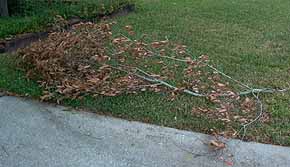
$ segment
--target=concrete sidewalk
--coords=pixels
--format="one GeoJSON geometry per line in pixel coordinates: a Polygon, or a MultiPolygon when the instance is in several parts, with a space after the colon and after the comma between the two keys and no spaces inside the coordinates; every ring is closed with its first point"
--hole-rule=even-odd
{"type": "Polygon", "coordinates": [[[221,151],[214,151],[206,144],[211,140],[211,136],[168,128],[134,122],[130,122],[123,120],[100,116],[90,113],[71,111],[63,107],[57,107],[19,98],[11,97],[0,97],[0,167],[221,167],[225,166],[246,167],[290,167],[290,148],[254,143],[248,143],[237,140],[230,140],[226,142],[227,148],[221,151]]]}

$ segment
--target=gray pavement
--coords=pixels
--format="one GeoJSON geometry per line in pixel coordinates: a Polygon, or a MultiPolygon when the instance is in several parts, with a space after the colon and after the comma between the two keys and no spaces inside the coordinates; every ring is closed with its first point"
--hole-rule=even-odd
{"type": "Polygon", "coordinates": [[[34,101],[19,98],[2,96],[0,99],[0,167],[221,167],[225,166],[248,167],[290,167],[290,148],[254,143],[248,143],[237,140],[229,140],[225,141],[227,146],[224,150],[215,151],[206,144],[213,138],[207,135],[151,125],[96,115],[92,113],[72,111],[64,107],[45,104],[34,101]]]}

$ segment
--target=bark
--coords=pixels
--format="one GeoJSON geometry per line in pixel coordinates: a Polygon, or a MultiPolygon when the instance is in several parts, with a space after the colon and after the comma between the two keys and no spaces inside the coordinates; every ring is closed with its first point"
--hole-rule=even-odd
{"type": "Polygon", "coordinates": [[[0,15],[1,17],[8,16],[9,16],[8,7],[7,0],[0,0],[0,15]]]}

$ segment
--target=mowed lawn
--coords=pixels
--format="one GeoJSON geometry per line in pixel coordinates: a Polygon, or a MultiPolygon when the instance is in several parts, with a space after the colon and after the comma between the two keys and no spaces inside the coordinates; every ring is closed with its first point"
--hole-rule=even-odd
{"type": "MultiPolygon", "coordinates": [[[[152,39],[162,40],[167,38],[178,43],[185,44],[194,56],[208,54],[212,65],[235,78],[255,88],[289,88],[290,79],[290,1],[285,0],[173,0],[136,0],[136,11],[126,16],[112,19],[118,23],[113,31],[119,32],[126,25],[133,25],[137,38],[147,33],[152,39]]],[[[91,109],[97,112],[123,118],[194,131],[209,133],[211,128],[221,131],[229,129],[220,121],[194,115],[191,111],[194,106],[205,106],[212,105],[205,99],[181,95],[173,102],[169,100],[166,94],[144,92],[136,95],[123,95],[115,97],[88,97],[82,100],[66,100],[64,104],[76,107],[83,107],[91,109]]],[[[290,145],[290,92],[285,93],[260,95],[265,107],[265,111],[271,114],[271,120],[267,123],[257,123],[249,128],[246,135],[255,141],[285,145],[290,145]]],[[[41,89],[32,81],[27,81],[23,72],[15,68],[15,61],[9,60],[8,56],[0,56],[0,88],[18,93],[37,97],[41,95],[41,89]]],[[[229,127],[239,130],[240,124],[234,124],[229,127]]]]}

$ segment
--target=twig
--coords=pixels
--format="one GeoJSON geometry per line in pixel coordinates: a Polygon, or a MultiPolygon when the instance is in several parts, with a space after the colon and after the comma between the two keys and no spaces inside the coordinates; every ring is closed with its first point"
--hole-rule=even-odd
{"type": "Polygon", "coordinates": [[[117,67],[110,65],[109,65],[111,68],[124,72],[138,77],[144,80],[151,82],[155,82],[156,81],[149,78],[142,76],[138,74],[134,73],[131,72],[117,67]]]}
{"type": "Polygon", "coordinates": [[[206,65],[213,70],[217,72],[227,78],[237,83],[246,88],[251,89],[253,89],[251,87],[245,84],[240,81],[239,81],[224,73],[216,68],[212,66],[207,63],[201,62],[206,65]]]}
{"type": "MultiPolygon", "coordinates": [[[[137,70],[146,75],[149,77],[150,77],[154,80],[156,80],[154,81],[170,88],[174,90],[178,90],[178,88],[172,85],[171,85],[168,83],[162,80],[152,77],[151,75],[144,71],[139,68],[136,68],[137,70]]],[[[204,97],[208,96],[207,95],[201,94],[191,91],[187,89],[184,89],[183,92],[189,94],[193,96],[204,97]]]]}
{"type": "MultiPolygon", "coordinates": [[[[139,69],[141,68],[131,67],[133,68],[147,76],[147,77],[131,72],[117,67],[115,67],[111,65],[109,66],[115,69],[119,70],[123,72],[125,72],[129,74],[134,75],[144,80],[151,82],[160,84],[170,88],[170,89],[177,90],[178,90],[178,88],[164,81],[153,77],[148,73],[143,70],[139,69]]],[[[205,97],[208,95],[201,94],[191,91],[187,89],[184,89],[183,92],[190,95],[198,97],[205,97]]]]}
{"type": "Polygon", "coordinates": [[[253,93],[281,93],[286,92],[290,90],[290,88],[280,89],[279,89],[264,88],[260,89],[252,89],[247,91],[241,92],[240,91],[239,95],[245,95],[253,93]]]}
{"type": "Polygon", "coordinates": [[[159,86],[163,84],[149,84],[147,85],[138,85],[130,88],[143,88],[148,87],[159,86]]]}
{"type": "Polygon", "coordinates": [[[242,127],[240,131],[240,132],[243,131],[242,140],[244,140],[247,130],[248,127],[256,122],[262,117],[264,110],[263,104],[259,97],[259,94],[255,95],[257,94],[253,93],[252,94],[256,99],[260,109],[259,108],[259,112],[256,118],[250,122],[242,125],[242,127]]]}

